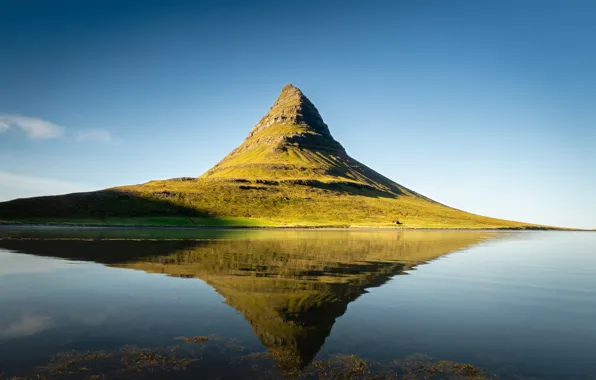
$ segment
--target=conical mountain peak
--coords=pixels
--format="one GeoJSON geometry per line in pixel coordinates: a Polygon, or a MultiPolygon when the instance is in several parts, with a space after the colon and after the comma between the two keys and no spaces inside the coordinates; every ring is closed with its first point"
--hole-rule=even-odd
{"type": "Polygon", "coordinates": [[[314,104],[294,85],[286,85],[268,112],[253,128],[244,142],[201,177],[252,180],[269,180],[324,184],[334,183],[379,190],[395,196],[409,191],[348,156],[342,145],[334,139],[314,104]]]}
{"type": "Polygon", "coordinates": [[[304,96],[301,90],[297,87],[291,84],[286,84],[282,89],[280,96],[297,96],[301,97],[304,96]]]}
{"type": "Polygon", "coordinates": [[[243,179],[275,179],[279,180],[296,179],[321,179],[325,176],[330,181],[350,169],[345,167],[337,168],[339,158],[344,161],[348,157],[342,145],[334,139],[316,107],[298,88],[292,85],[286,85],[268,112],[253,128],[243,143],[201,177],[211,177],[243,179]]]}
{"type": "Polygon", "coordinates": [[[270,110],[259,122],[253,129],[249,135],[249,138],[257,134],[268,127],[279,124],[284,124],[306,126],[309,130],[327,136],[331,136],[328,127],[324,122],[319,112],[312,102],[304,95],[300,89],[290,84],[282,88],[280,95],[274,103],[270,110]]]}

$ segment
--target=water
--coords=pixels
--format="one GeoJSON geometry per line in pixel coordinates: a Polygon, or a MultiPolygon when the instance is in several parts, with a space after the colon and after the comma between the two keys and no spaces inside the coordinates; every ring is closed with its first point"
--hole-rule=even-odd
{"type": "Polygon", "coordinates": [[[518,379],[596,379],[593,363],[596,347],[596,233],[569,232],[323,231],[78,229],[3,229],[0,241],[0,372],[9,377],[42,375],[48,378],[93,378],[92,374],[113,378],[319,378],[324,371],[331,377],[340,374],[364,378],[372,376],[408,375],[413,378],[445,378],[444,371],[466,376],[480,370],[485,378],[518,379]],[[188,342],[183,337],[207,337],[188,342]],[[431,369],[440,374],[430,377],[431,369]]]}

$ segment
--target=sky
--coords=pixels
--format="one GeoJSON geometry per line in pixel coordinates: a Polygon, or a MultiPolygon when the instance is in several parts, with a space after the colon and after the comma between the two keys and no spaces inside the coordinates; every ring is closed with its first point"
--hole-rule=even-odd
{"type": "Polygon", "coordinates": [[[0,1],[0,200],[90,190],[182,176],[199,176],[237,146],[271,106],[283,86],[290,83],[300,88],[316,105],[332,133],[352,157],[401,184],[445,204],[474,213],[513,220],[568,227],[596,228],[596,30],[596,1],[506,0],[495,2],[468,0],[390,1],[161,1],[67,0],[45,1],[0,1]]]}

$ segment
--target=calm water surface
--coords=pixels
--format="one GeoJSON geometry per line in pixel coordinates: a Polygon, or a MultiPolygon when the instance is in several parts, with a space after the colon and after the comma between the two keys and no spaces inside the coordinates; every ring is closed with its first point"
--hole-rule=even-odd
{"type": "MultiPolygon", "coordinates": [[[[8,377],[41,375],[51,378],[241,378],[321,377],[322,368],[359,377],[413,373],[413,368],[453,369],[455,363],[470,363],[487,378],[516,379],[596,379],[596,233],[566,232],[325,231],[66,229],[6,229],[0,229],[0,373],[8,377]]],[[[422,378],[426,374],[414,372],[410,378],[422,378]]]]}

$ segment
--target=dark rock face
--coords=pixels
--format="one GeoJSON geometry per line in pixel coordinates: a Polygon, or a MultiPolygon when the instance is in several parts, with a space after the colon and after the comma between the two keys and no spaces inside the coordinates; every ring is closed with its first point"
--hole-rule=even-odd
{"type": "Polygon", "coordinates": [[[317,109],[311,101],[297,88],[290,84],[285,86],[282,90],[280,95],[273,105],[270,110],[253,128],[248,137],[250,138],[264,129],[275,124],[287,124],[306,125],[314,132],[332,138],[328,127],[324,122],[317,109]]]}
{"type": "Polygon", "coordinates": [[[261,147],[270,147],[277,153],[285,152],[291,147],[337,154],[346,155],[345,149],[332,136],[327,125],[323,120],[319,112],[312,102],[297,88],[292,85],[286,85],[268,113],[255,125],[243,143],[229,154],[226,158],[230,158],[249,150],[261,147]],[[280,125],[287,126],[282,133],[274,133],[267,130],[280,125]]]}

